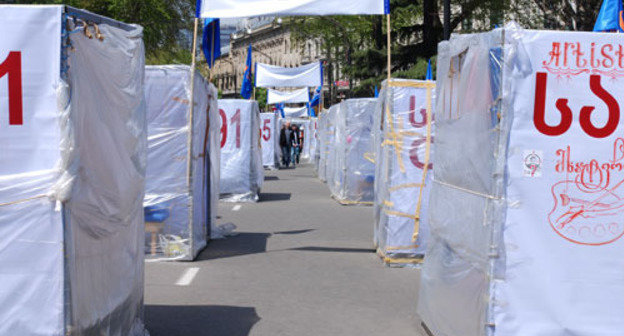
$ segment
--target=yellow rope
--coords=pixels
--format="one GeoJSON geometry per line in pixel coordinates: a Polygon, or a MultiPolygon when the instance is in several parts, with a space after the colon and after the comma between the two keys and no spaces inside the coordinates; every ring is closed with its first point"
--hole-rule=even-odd
{"type": "Polygon", "coordinates": [[[0,207],[5,206],[9,206],[24,203],[35,200],[48,197],[46,196],[48,195],[40,195],[29,198],[23,199],[5,203],[0,203],[0,207]]]}
{"type": "Polygon", "coordinates": [[[390,193],[401,189],[416,188],[418,188],[422,186],[422,184],[418,183],[410,183],[408,184],[403,184],[392,187],[388,189],[390,193]]]}
{"type": "Polygon", "coordinates": [[[384,209],[384,213],[388,214],[386,215],[391,215],[395,216],[408,218],[417,220],[418,218],[415,216],[410,214],[404,213],[397,211],[392,210],[384,209]]]}
{"type": "Polygon", "coordinates": [[[420,88],[424,88],[431,89],[435,88],[436,83],[432,81],[430,82],[421,82],[401,81],[390,81],[389,83],[389,87],[405,87],[420,88]]]}

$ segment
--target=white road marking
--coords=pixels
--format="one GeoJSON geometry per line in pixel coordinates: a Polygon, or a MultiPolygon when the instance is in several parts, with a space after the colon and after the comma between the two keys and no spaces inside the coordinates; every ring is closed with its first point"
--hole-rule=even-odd
{"type": "Polygon", "coordinates": [[[232,209],[232,211],[238,211],[243,207],[240,205],[235,205],[232,209]]]}
{"type": "Polygon", "coordinates": [[[185,270],[185,271],[175,284],[178,286],[189,286],[192,282],[199,271],[201,269],[197,267],[193,267],[185,270]]]}

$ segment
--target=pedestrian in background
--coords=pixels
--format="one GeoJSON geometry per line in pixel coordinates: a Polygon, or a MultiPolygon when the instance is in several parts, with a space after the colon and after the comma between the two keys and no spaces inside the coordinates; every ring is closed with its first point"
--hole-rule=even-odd
{"type": "Polygon", "coordinates": [[[293,165],[295,164],[299,164],[299,159],[301,151],[301,147],[302,143],[300,128],[296,125],[292,125],[291,148],[292,148],[291,159],[293,163],[293,165]]]}
{"type": "Polygon", "coordinates": [[[288,168],[290,165],[291,159],[290,154],[291,156],[291,134],[292,132],[290,128],[290,122],[286,122],[281,128],[280,133],[280,146],[282,154],[282,166],[288,168]]]}

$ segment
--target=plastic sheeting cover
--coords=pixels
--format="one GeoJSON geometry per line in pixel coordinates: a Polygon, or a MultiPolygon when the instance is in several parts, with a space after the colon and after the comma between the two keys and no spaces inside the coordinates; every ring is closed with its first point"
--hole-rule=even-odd
{"type": "Polygon", "coordinates": [[[375,151],[374,159],[376,164],[375,193],[375,243],[378,253],[387,264],[404,266],[422,262],[425,253],[428,234],[428,202],[433,164],[431,157],[432,152],[433,128],[432,118],[435,82],[425,81],[392,79],[390,85],[384,81],[375,116],[374,137],[374,145],[371,152],[375,151]]]}
{"type": "Polygon", "coordinates": [[[145,205],[148,211],[167,210],[169,215],[164,221],[151,223],[158,232],[147,233],[146,252],[150,258],[181,260],[192,260],[206,246],[209,233],[217,230],[210,230],[210,225],[214,228],[216,219],[214,200],[219,198],[217,190],[211,190],[212,184],[217,182],[212,175],[213,150],[219,153],[220,147],[218,141],[219,127],[212,127],[207,131],[207,114],[211,114],[214,121],[220,121],[215,98],[215,88],[204,80],[198,72],[195,74],[194,95],[190,94],[191,67],[185,66],[146,66],[145,90],[148,126],[148,160],[145,205]],[[188,168],[189,138],[189,103],[194,100],[192,140],[193,144],[191,186],[189,186],[188,168]],[[193,219],[189,221],[189,211],[193,208],[193,219]]]}
{"type": "Polygon", "coordinates": [[[619,122],[598,132],[596,125],[606,125],[618,102],[623,100],[621,78],[611,75],[619,72],[617,62],[608,62],[612,45],[624,42],[617,34],[526,31],[512,25],[489,33],[454,37],[439,45],[436,115],[435,180],[430,199],[431,237],[423,270],[418,312],[434,334],[452,336],[482,336],[620,335],[624,329],[624,283],[624,263],[620,257],[624,251],[622,216],[619,205],[619,191],[622,178],[619,122]],[[603,51],[598,62],[589,60],[594,49],[603,51]],[[587,111],[594,111],[589,119],[587,111]]]}
{"type": "Polygon", "coordinates": [[[262,158],[264,167],[275,169],[279,166],[279,154],[280,150],[279,145],[279,135],[280,137],[279,129],[277,125],[277,115],[274,113],[261,113],[261,132],[262,158]]]}
{"type": "MultiPolygon", "coordinates": [[[[22,63],[24,104],[23,121],[0,132],[3,151],[0,167],[0,227],[2,231],[0,258],[2,269],[0,299],[8,307],[0,312],[0,333],[15,335],[143,335],[143,246],[144,242],[143,199],[146,153],[145,107],[143,97],[144,54],[141,28],[136,26],[123,30],[104,23],[98,25],[104,40],[90,39],[83,34],[69,35],[72,47],[65,61],[61,56],[61,27],[74,30],[73,22],[62,20],[63,6],[0,6],[0,25],[7,34],[0,42],[0,57],[5,57],[4,50],[18,50],[23,56],[22,63]],[[64,62],[64,75],[67,82],[62,81],[59,65],[64,62]]],[[[0,98],[7,96],[0,90],[0,98]]]]}
{"type": "Polygon", "coordinates": [[[333,197],[342,204],[372,204],[374,197],[374,186],[375,164],[367,157],[371,147],[373,119],[377,100],[373,98],[362,98],[360,99],[350,99],[342,102],[334,117],[335,126],[334,143],[328,157],[328,173],[327,182],[333,197]]]}
{"type": "Polygon", "coordinates": [[[234,202],[249,201],[254,202],[259,200],[259,194],[264,178],[264,172],[262,164],[262,155],[260,147],[260,116],[258,102],[247,100],[226,99],[218,101],[222,123],[221,136],[221,180],[220,191],[222,200],[234,202]]]}

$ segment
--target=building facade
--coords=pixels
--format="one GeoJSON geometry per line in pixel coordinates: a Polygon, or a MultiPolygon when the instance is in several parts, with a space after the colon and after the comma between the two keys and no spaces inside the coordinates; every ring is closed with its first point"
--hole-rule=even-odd
{"type": "MultiPolygon", "coordinates": [[[[245,69],[248,49],[251,43],[253,62],[269,64],[284,67],[296,67],[325,59],[322,49],[322,44],[320,40],[311,38],[302,42],[295,42],[291,40],[291,32],[286,26],[281,24],[281,20],[273,18],[263,18],[253,22],[240,25],[238,30],[232,34],[229,43],[229,48],[224,47],[222,56],[216,60],[213,72],[213,81],[225,99],[238,97],[245,69]]],[[[327,91],[332,83],[328,82],[327,78],[334,78],[338,82],[346,82],[339,68],[334,67],[332,77],[325,71],[324,91],[327,91]]]]}

